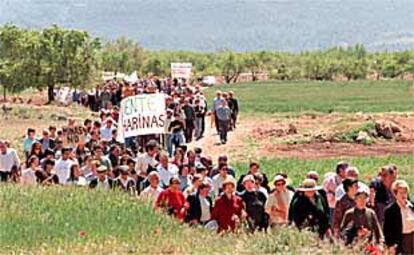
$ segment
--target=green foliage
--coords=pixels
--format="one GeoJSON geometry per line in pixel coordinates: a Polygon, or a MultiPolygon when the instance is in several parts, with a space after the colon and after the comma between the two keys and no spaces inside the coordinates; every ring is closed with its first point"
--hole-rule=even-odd
{"type": "Polygon", "coordinates": [[[55,25],[41,31],[19,28],[13,25],[6,25],[0,28],[0,80],[3,85],[8,91],[13,92],[20,91],[27,88],[32,87],[40,88],[45,87],[49,87],[49,100],[53,100],[53,87],[58,84],[66,83],[76,87],[92,81],[97,71],[97,54],[100,49],[100,43],[99,39],[91,38],[88,33],[84,31],[63,29],[55,25]]]}
{"type": "Polygon", "coordinates": [[[289,81],[285,82],[263,82],[228,85],[213,88],[209,88],[206,92],[210,102],[214,98],[215,90],[219,89],[223,91],[234,91],[240,102],[240,106],[241,112],[249,114],[259,114],[312,112],[320,112],[324,113],[339,112],[399,112],[414,111],[414,98],[410,92],[412,83],[404,81],[359,81],[343,82],[311,81],[289,81]]]}
{"type": "Polygon", "coordinates": [[[101,67],[104,71],[121,72],[130,73],[138,70],[142,67],[144,59],[144,53],[142,48],[138,43],[131,40],[121,37],[115,41],[106,43],[102,50],[101,55],[101,67]]]}

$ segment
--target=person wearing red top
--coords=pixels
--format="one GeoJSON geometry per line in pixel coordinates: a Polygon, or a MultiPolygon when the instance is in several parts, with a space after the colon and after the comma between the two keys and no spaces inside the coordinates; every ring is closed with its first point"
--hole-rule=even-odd
{"type": "Polygon", "coordinates": [[[224,194],[216,200],[215,206],[212,213],[212,219],[217,221],[218,225],[218,232],[235,231],[241,220],[241,218],[245,216],[244,210],[244,206],[241,198],[234,194],[235,190],[235,183],[232,179],[228,179],[223,182],[223,190],[224,194]]]}
{"type": "Polygon", "coordinates": [[[188,206],[184,194],[180,190],[180,180],[175,176],[170,179],[169,187],[165,190],[160,193],[156,201],[155,207],[162,210],[166,211],[170,215],[174,215],[177,219],[183,220],[186,214],[186,211],[188,206]]]}

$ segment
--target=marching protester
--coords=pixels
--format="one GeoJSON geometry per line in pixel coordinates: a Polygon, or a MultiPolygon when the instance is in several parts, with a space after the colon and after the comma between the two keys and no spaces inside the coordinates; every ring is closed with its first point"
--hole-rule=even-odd
{"type": "Polygon", "coordinates": [[[8,147],[5,142],[0,140],[0,182],[6,182],[11,176],[13,169],[17,169],[20,168],[20,160],[15,149],[9,148],[8,147]]]}
{"type": "Polygon", "coordinates": [[[290,206],[289,213],[289,218],[296,227],[300,229],[305,229],[307,228],[319,234],[319,236],[322,240],[330,228],[329,219],[329,208],[325,197],[319,192],[320,188],[316,186],[316,181],[312,179],[305,179],[299,189],[297,189],[298,195],[292,199],[290,206]]]}
{"type": "Polygon", "coordinates": [[[251,162],[249,165],[249,170],[247,174],[244,174],[240,176],[237,186],[237,190],[238,192],[242,192],[244,189],[244,185],[242,184],[243,180],[246,175],[253,175],[253,176],[259,173],[262,175],[262,179],[261,186],[267,190],[268,191],[270,190],[268,186],[268,179],[266,175],[266,174],[260,172],[260,164],[256,162],[251,162]]]}
{"type": "MultiPolygon", "coordinates": [[[[369,187],[366,184],[359,180],[359,171],[356,167],[350,166],[346,169],[345,174],[345,179],[353,179],[357,180],[357,182],[358,190],[363,191],[365,191],[370,197],[371,192],[369,187]]],[[[342,183],[336,188],[335,195],[335,200],[338,201],[346,194],[346,191],[344,189],[344,184],[342,183]]]]}
{"type": "Polygon", "coordinates": [[[358,191],[358,180],[354,179],[345,179],[342,184],[345,192],[346,194],[342,196],[340,200],[336,202],[336,203],[333,215],[333,226],[334,236],[337,238],[341,237],[340,236],[340,227],[344,215],[347,210],[353,208],[355,205],[355,196],[358,191]]]}
{"type": "Polygon", "coordinates": [[[231,91],[227,94],[229,95],[228,100],[228,104],[231,111],[231,128],[234,129],[236,128],[237,121],[239,112],[239,104],[238,100],[235,96],[235,95],[233,91],[231,91]]]}
{"type": "Polygon", "coordinates": [[[395,201],[395,198],[391,190],[392,184],[396,180],[397,176],[397,167],[394,165],[389,165],[382,167],[378,177],[372,181],[370,185],[371,193],[373,194],[370,198],[370,202],[375,211],[377,216],[380,223],[383,224],[384,214],[384,209],[389,205],[395,201]]]}
{"type": "Polygon", "coordinates": [[[218,123],[218,131],[220,136],[220,140],[222,144],[226,144],[227,143],[228,133],[230,125],[231,117],[231,111],[229,107],[228,106],[227,101],[221,101],[221,103],[216,110],[216,114],[218,123]]]}
{"type": "Polygon", "coordinates": [[[236,184],[234,180],[229,178],[223,182],[223,194],[215,201],[215,205],[213,209],[212,216],[213,220],[217,221],[218,227],[217,232],[221,233],[230,231],[235,232],[238,227],[240,227],[241,221],[245,218],[246,214],[244,210],[244,205],[242,200],[239,196],[235,195],[236,184]]]}
{"type": "Polygon", "coordinates": [[[219,173],[217,174],[212,178],[214,195],[217,197],[220,195],[223,190],[223,182],[229,179],[234,179],[230,174],[229,176],[227,166],[226,164],[222,164],[220,165],[219,166],[219,173]]]}
{"type": "Polygon", "coordinates": [[[161,192],[156,200],[155,207],[165,212],[169,215],[173,215],[180,220],[184,220],[186,213],[188,204],[187,203],[183,193],[180,190],[180,180],[175,176],[170,179],[168,188],[161,192]]]}
{"type": "Polygon", "coordinates": [[[273,192],[269,196],[265,206],[266,212],[270,218],[270,224],[271,226],[288,224],[288,220],[289,206],[293,197],[294,192],[286,188],[286,178],[281,175],[276,175],[273,181],[275,188],[273,192]]]}
{"type": "Polygon", "coordinates": [[[156,169],[159,175],[160,181],[160,186],[163,187],[167,187],[169,184],[169,182],[172,177],[177,175],[179,170],[177,166],[173,163],[169,162],[169,158],[168,157],[165,153],[161,153],[159,157],[159,163],[156,169]]]}
{"type": "Polygon", "coordinates": [[[89,184],[89,187],[93,189],[105,190],[109,190],[113,188],[114,186],[113,180],[107,175],[107,167],[105,166],[99,166],[97,169],[97,178],[93,179],[89,184]]]}
{"type": "Polygon", "coordinates": [[[253,175],[246,175],[243,179],[242,183],[246,189],[239,194],[243,201],[245,205],[245,209],[247,214],[247,221],[249,228],[252,232],[256,230],[261,230],[265,231],[269,224],[269,217],[265,210],[265,205],[267,200],[266,195],[256,189],[255,184],[255,179],[253,175]]]}
{"type": "Polygon", "coordinates": [[[207,181],[203,181],[198,188],[196,192],[188,196],[187,199],[189,206],[186,218],[186,221],[194,225],[200,224],[205,225],[211,220],[211,216],[213,205],[212,199],[209,196],[209,194],[211,187],[210,183],[207,181]]]}
{"type": "Polygon", "coordinates": [[[346,175],[345,174],[346,170],[349,166],[350,165],[346,162],[339,162],[336,166],[336,172],[334,173],[327,173],[323,181],[323,189],[325,190],[328,202],[330,215],[330,219],[332,219],[332,217],[336,202],[335,193],[337,189],[342,183],[343,179],[345,179],[346,175]]]}
{"type": "Polygon", "coordinates": [[[144,189],[140,194],[142,198],[148,199],[154,202],[158,198],[159,194],[163,191],[163,188],[160,187],[160,176],[158,172],[156,171],[154,171],[150,173],[149,174],[147,178],[148,178],[149,186],[144,189]]]}
{"type": "Polygon", "coordinates": [[[396,180],[392,186],[392,191],[396,199],[396,201],[391,204],[385,209],[384,216],[384,230],[385,242],[394,254],[414,254],[414,207],[409,198],[409,192],[410,190],[408,184],[403,180],[396,180]]]}
{"type": "Polygon", "coordinates": [[[368,240],[368,242],[373,243],[377,245],[382,249],[382,245],[384,241],[383,231],[375,213],[373,209],[367,208],[367,204],[368,194],[363,191],[358,191],[354,197],[355,203],[354,207],[346,211],[341,223],[340,229],[342,238],[345,240],[345,244],[351,244],[354,242],[364,240],[368,240]]]}
{"type": "Polygon", "coordinates": [[[28,168],[27,168],[23,170],[21,175],[20,182],[25,185],[35,185],[37,181],[36,174],[36,172],[40,170],[39,163],[39,159],[35,156],[31,156],[28,161],[28,168]]]}

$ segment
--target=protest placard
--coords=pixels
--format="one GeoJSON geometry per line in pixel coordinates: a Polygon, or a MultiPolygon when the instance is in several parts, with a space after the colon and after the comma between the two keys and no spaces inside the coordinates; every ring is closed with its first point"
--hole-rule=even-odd
{"type": "Polygon", "coordinates": [[[143,94],[126,98],[121,101],[120,114],[118,125],[118,140],[122,141],[126,138],[140,135],[155,134],[159,134],[164,133],[164,128],[166,116],[165,98],[165,94],[143,94]]]}
{"type": "Polygon", "coordinates": [[[171,74],[172,78],[180,78],[189,79],[191,78],[192,70],[192,64],[190,63],[171,63],[171,74]]]}

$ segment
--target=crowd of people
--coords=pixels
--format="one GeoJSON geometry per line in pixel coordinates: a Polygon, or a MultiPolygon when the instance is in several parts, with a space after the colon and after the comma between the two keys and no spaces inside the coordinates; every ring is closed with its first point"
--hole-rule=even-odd
{"type": "MultiPolygon", "coordinates": [[[[316,171],[308,172],[300,186],[292,186],[287,172],[279,172],[270,178],[262,171],[259,162],[251,162],[245,171],[234,169],[225,153],[216,162],[200,147],[189,148],[186,143],[190,142],[195,134],[196,139],[202,136],[204,131],[207,103],[199,87],[192,88],[172,82],[170,88],[168,79],[163,88],[147,85],[142,93],[154,93],[161,91],[167,94],[166,106],[172,120],[166,133],[167,139],[157,136],[138,137],[124,143],[118,143],[116,125],[119,114],[117,105],[119,105],[118,94],[123,98],[136,94],[140,87],[110,82],[83,102],[94,110],[101,106],[100,120],[85,120],[82,124],[70,119],[66,126],[59,128],[52,126],[42,132],[39,138],[35,129],[29,128],[22,144],[24,155],[22,159],[8,141],[0,140],[0,182],[13,182],[25,185],[49,185],[76,186],[107,191],[120,190],[143,199],[150,200],[155,210],[161,211],[193,226],[197,225],[223,233],[245,230],[252,233],[291,224],[301,230],[315,231],[321,239],[342,240],[345,245],[365,242],[376,247],[377,251],[387,248],[396,253],[414,254],[414,208],[409,199],[409,185],[404,181],[398,179],[398,168],[394,165],[388,165],[381,168],[377,176],[368,185],[361,181],[358,169],[345,162],[338,162],[334,171],[325,174],[322,179],[316,171]],[[245,173],[237,177],[240,171],[245,173]],[[202,120],[195,120],[201,116],[202,120]]],[[[217,92],[212,109],[212,118],[220,135],[221,142],[226,143],[226,131],[236,127],[238,105],[233,94],[217,92]]]]}
{"type": "MultiPolygon", "coordinates": [[[[172,145],[171,140],[176,145],[178,145],[201,139],[204,135],[206,127],[206,116],[211,116],[211,124],[214,125],[221,143],[227,143],[227,134],[236,127],[237,118],[239,113],[239,103],[233,91],[225,92],[217,91],[212,106],[209,108],[207,100],[200,85],[192,86],[182,79],[162,79],[154,78],[152,79],[144,79],[131,83],[131,82],[111,80],[97,86],[90,91],[73,89],[68,92],[64,89],[66,97],[70,97],[70,101],[81,104],[96,112],[103,109],[110,110],[119,110],[120,102],[127,97],[142,94],[162,93],[166,95],[167,112],[168,116],[166,129],[166,133],[172,134],[169,139],[165,136],[165,143],[170,142],[169,153],[171,157],[172,145]],[[169,125],[172,121],[174,125],[169,125]]],[[[57,94],[63,94],[58,91],[57,94]]]]}

